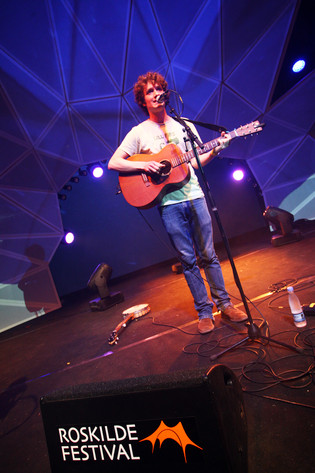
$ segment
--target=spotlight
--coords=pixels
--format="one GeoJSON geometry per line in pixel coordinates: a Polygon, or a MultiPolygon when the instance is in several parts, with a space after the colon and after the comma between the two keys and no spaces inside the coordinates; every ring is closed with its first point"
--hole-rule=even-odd
{"type": "Polygon", "coordinates": [[[78,171],[79,175],[82,176],[87,176],[88,173],[86,169],[81,169],[81,167],[78,171]]]}
{"type": "Polygon", "coordinates": [[[303,70],[306,64],[304,60],[303,59],[299,59],[294,63],[292,67],[292,71],[295,73],[297,73],[303,70]]]}
{"type": "Polygon", "coordinates": [[[62,194],[58,193],[58,199],[63,200],[63,201],[67,199],[67,196],[64,194],[62,194]]]}
{"type": "Polygon", "coordinates": [[[73,243],[75,238],[73,233],[69,231],[65,233],[64,239],[65,243],[70,244],[72,244],[73,243]]]}
{"type": "Polygon", "coordinates": [[[238,169],[234,171],[232,175],[234,180],[239,181],[241,181],[244,177],[244,171],[242,169],[238,169]]]}
{"type": "Polygon", "coordinates": [[[89,167],[89,171],[92,176],[97,179],[102,177],[104,172],[104,171],[103,167],[99,164],[94,164],[90,166],[89,167]]]}
{"type": "Polygon", "coordinates": [[[293,214],[280,208],[268,206],[264,212],[263,215],[267,222],[274,228],[276,232],[282,232],[280,233],[275,233],[272,237],[271,242],[273,246],[278,246],[297,241],[301,240],[301,232],[298,230],[293,228],[294,218],[293,214]]]}
{"type": "Polygon", "coordinates": [[[88,302],[92,310],[105,310],[114,305],[123,301],[124,299],[122,293],[118,292],[114,293],[110,293],[108,286],[108,283],[112,273],[112,268],[108,265],[104,263],[100,263],[93,272],[87,284],[90,289],[97,289],[100,297],[97,299],[88,302]]]}
{"type": "Polygon", "coordinates": [[[79,177],[75,176],[73,177],[71,177],[70,182],[79,183],[79,177]]]}
{"type": "Polygon", "coordinates": [[[72,190],[72,186],[69,184],[67,184],[63,186],[63,189],[67,191],[71,191],[72,190]]]}

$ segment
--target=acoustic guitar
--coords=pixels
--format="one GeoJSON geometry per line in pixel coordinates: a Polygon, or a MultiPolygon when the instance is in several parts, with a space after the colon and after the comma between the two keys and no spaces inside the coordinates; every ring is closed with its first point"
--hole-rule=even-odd
{"type": "MultiPolygon", "coordinates": [[[[154,160],[164,165],[159,174],[155,173],[148,173],[139,171],[131,172],[119,172],[119,182],[121,190],[126,200],[131,205],[143,209],[150,208],[158,204],[167,193],[178,189],[184,186],[190,180],[190,173],[188,163],[195,157],[194,150],[182,153],[179,147],[172,142],[163,148],[159,153],[153,154],[137,154],[126,158],[130,161],[150,161],[154,160]]],[[[226,134],[230,140],[239,137],[244,137],[262,131],[263,125],[258,120],[240,127],[226,134]]],[[[199,155],[209,152],[220,144],[219,138],[204,144],[202,148],[197,147],[196,150],[199,155]]]]}

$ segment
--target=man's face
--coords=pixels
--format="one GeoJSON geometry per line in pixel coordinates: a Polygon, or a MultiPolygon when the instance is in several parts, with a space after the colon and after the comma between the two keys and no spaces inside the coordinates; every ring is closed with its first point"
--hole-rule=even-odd
{"type": "Polygon", "coordinates": [[[153,84],[152,82],[148,82],[145,87],[144,90],[144,96],[145,104],[147,108],[148,112],[153,111],[153,112],[159,108],[164,106],[163,103],[161,104],[157,102],[157,98],[163,93],[163,91],[162,87],[158,84],[157,83],[153,84]]]}

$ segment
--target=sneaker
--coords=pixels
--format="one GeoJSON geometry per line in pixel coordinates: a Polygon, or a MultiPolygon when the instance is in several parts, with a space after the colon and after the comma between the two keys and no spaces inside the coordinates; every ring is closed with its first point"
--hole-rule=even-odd
{"type": "Polygon", "coordinates": [[[239,309],[234,307],[233,305],[228,305],[225,309],[221,310],[221,316],[233,322],[242,322],[248,319],[247,315],[244,312],[239,309]]]}
{"type": "Polygon", "coordinates": [[[203,318],[199,320],[198,326],[198,330],[201,334],[205,334],[211,332],[214,328],[213,320],[211,318],[207,317],[208,318],[203,318]]]}

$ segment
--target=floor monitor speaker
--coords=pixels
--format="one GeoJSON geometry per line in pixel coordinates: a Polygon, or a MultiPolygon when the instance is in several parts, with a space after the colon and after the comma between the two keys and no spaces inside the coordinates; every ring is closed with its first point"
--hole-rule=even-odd
{"type": "Polygon", "coordinates": [[[176,472],[247,473],[247,426],[241,386],[235,374],[227,367],[219,364],[214,366],[208,371],[203,370],[185,371],[168,374],[75,386],[49,394],[41,398],[41,407],[52,473],[143,472],[176,472]]]}

